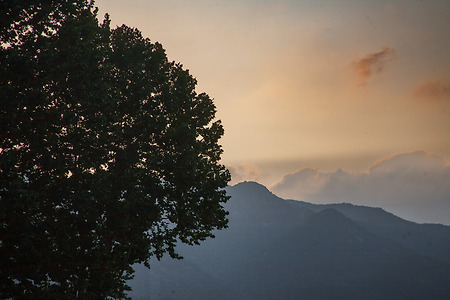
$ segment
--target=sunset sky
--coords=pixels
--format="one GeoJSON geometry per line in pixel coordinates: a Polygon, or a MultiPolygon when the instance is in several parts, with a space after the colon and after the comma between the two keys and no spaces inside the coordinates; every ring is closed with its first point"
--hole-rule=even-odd
{"type": "Polygon", "coordinates": [[[220,140],[224,150],[222,163],[228,166],[233,176],[232,184],[244,180],[254,180],[264,184],[279,196],[318,202],[334,202],[325,195],[337,197],[336,201],[384,207],[400,216],[418,221],[450,224],[450,121],[450,0],[345,1],[241,0],[128,0],[96,0],[100,18],[108,11],[114,26],[124,24],[140,29],[145,37],[161,42],[170,60],[181,62],[198,80],[197,92],[205,92],[213,97],[225,129],[225,136],[220,140]],[[358,193],[347,192],[357,189],[358,193]]]}

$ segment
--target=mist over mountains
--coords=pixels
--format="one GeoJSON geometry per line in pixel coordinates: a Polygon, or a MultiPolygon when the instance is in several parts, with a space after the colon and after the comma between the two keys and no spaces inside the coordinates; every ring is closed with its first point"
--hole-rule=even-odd
{"type": "Polygon", "coordinates": [[[332,203],[349,202],[359,205],[380,207],[405,219],[421,223],[438,223],[450,225],[450,163],[443,156],[423,151],[415,151],[408,153],[401,153],[382,158],[373,162],[365,171],[350,171],[343,169],[338,169],[334,171],[325,171],[318,168],[301,168],[284,176],[268,185],[269,189],[282,198],[300,200],[315,203],[332,203]]]}
{"type": "Polygon", "coordinates": [[[379,208],[352,205],[347,203],[318,205],[305,202],[280,199],[259,183],[245,182],[226,189],[231,198],[225,205],[229,213],[229,229],[216,232],[216,238],[207,240],[199,246],[179,245],[178,250],[184,259],[179,261],[168,258],[153,262],[151,270],[140,265],[136,266],[136,277],[130,284],[133,290],[129,295],[134,299],[394,299],[450,299],[450,226],[434,224],[419,224],[404,220],[379,208]]]}

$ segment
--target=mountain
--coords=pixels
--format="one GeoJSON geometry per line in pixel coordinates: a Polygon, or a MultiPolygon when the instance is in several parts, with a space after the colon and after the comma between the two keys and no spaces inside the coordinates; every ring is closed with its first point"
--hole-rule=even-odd
{"type": "Polygon", "coordinates": [[[317,205],[300,201],[284,200],[274,195],[262,185],[252,182],[245,182],[228,188],[227,193],[232,197],[225,206],[229,213],[229,228],[215,233],[216,238],[207,240],[199,246],[179,245],[178,249],[184,259],[180,261],[168,259],[153,263],[150,271],[141,265],[135,266],[137,276],[129,283],[134,290],[129,295],[134,299],[358,299],[450,299],[450,226],[430,224],[418,224],[401,219],[379,208],[342,204],[317,205]]]}

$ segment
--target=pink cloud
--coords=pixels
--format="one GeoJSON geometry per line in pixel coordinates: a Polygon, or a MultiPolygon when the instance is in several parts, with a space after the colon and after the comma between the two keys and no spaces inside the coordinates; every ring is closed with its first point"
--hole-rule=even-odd
{"type": "Polygon", "coordinates": [[[433,100],[441,100],[445,99],[450,100],[450,83],[446,83],[439,79],[438,80],[430,81],[425,82],[417,86],[415,90],[413,91],[413,95],[419,98],[433,100]]]}
{"type": "Polygon", "coordinates": [[[386,63],[396,58],[397,57],[395,49],[387,47],[384,47],[378,52],[368,54],[363,58],[357,61],[352,63],[353,68],[357,74],[360,80],[359,85],[363,86],[366,85],[368,78],[372,76],[375,73],[381,73],[385,67],[386,63]]]}

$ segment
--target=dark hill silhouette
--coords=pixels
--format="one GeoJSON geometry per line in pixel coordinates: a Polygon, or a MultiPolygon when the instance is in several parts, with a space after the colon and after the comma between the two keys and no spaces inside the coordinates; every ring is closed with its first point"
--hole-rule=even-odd
{"type": "Polygon", "coordinates": [[[231,198],[226,205],[230,221],[228,229],[216,233],[216,238],[205,241],[202,245],[193,247],[180,245],[179,250],[185,259],[181,261],[164,260],[155,263],[150,271],[138,265],[136,277],[130,284],[135,289],[130,295],[135,299],[394,299],[450,299],[450,226],[419,224],[403,220],[381,209],[346,204],[315,205],[310,203],[280,199],[263,186],[252,182],[246,182],[226,189],[231,198]]]}
{"type": "Polygon", "coordinates": [[[302,208],[307,208],[314,212],[319,212],[326,208],[333,208],[340,212],[357,223],[368,231],[388,239],[396,241],[421,254],[438,258],[449,263],[450,263],[450,226],[446,226],[439,224],[419,224],[402,219],[380,208],[353,205],[348,203],[320,205],[317,205],[305,202],[292,200],[287,201],[302,208]]]}

